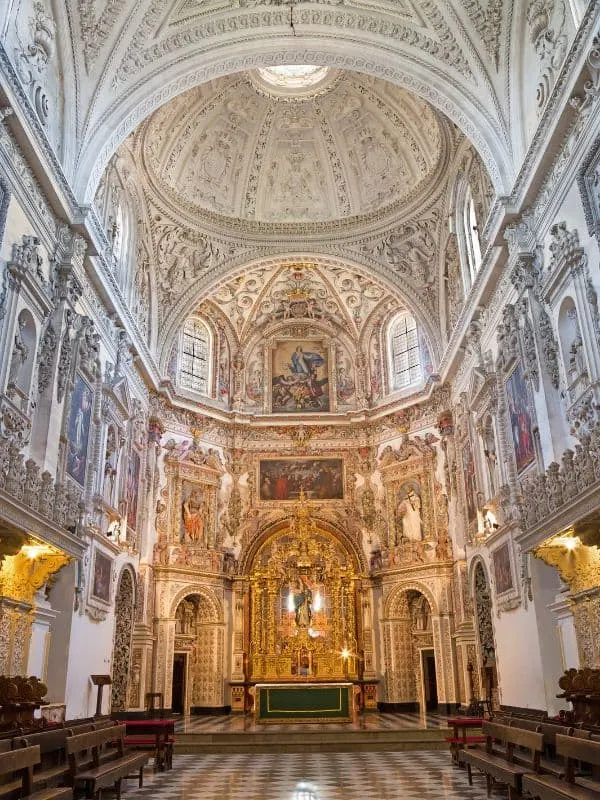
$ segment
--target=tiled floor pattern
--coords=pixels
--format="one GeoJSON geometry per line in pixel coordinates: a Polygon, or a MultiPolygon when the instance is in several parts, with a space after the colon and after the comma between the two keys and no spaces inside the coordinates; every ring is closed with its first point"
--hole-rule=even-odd
{"type": "MultiPolygon", "coordinates": [[[[347,729],[381,731],[402,730],[416,728],[437,728],[446,726],[446,716],[434,714],[423,715],[415,714],[388,714],[376,712],[362,714],[356,723],[327,723],[319,724],[303,723],[302,732],[324,732],[347,731],[347,729]]],[[[242,732],[247,733],[256,732],[283,733],[293,730],[298,732],[298,725],[277,725],[271,724],[267,726],[255,723],[252,715],[231,715],[227,716],[202,716],[182,717],[176,724],[176,733],[231,733],[242,732]]]]}
{"type": "Polygon", "coordinates": [[[173,771],[149,775],[143,789],[134,789],[131,783],[125,796],[129,800],[237,800],[393,800],[485,800],[485,787],[481,778],[475,775],[473,788],[468,786],[466,773],[451,764],[449,753],[419,752],[379,752],[346,754],[230,755],[176,756],[173,771]]]}

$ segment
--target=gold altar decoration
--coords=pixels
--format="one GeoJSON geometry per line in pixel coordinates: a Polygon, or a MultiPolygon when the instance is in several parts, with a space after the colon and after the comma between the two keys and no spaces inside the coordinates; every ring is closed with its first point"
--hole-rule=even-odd
{"type": "Polygon", "coordinates": [[[32,603],[35,593],[44,586],[48,579],[64,566],[71,561],[71,557],[60,550],[50,545],[28,537],[17,553],[13,555],[6,555],[2,562],[0,570],[0,595],[21,602],[32,603]]]}
{"type": "Polygon", "coordinates": [[[596,546],[585,546],[572,528],[544,541],[533,550],[533,554],[547,564],[555,567],[558,571],[562,580],[567,584],[572,592],[579,592],[591,589],[596,589],[600,584],[600,549],[596,546]]]}
{"type": "Polygon", "coordinates": [[[313,512],[302,490],[288,527],[274,534],[258,549],[250,576],[250,614],[249,679],[253,681],[272,680],[324,680],[355,679],[359,677],[359,637],[356,608],[357,573],[351,556],[335,536],[320,527],[311,516],[313,512]]]}

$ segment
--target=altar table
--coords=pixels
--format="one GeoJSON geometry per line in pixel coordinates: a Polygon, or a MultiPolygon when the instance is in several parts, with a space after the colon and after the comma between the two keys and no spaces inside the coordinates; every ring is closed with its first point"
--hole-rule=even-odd
{"type": "Polygon", "coordinates": [[[305,722],[351,722],[353,710],[353,684],[346,682],[337,683],[297,682],[288,683],[269,683],[257,684],[255,688],[255,714],[257,723],[286,722],[290,723],[305,722]]]}

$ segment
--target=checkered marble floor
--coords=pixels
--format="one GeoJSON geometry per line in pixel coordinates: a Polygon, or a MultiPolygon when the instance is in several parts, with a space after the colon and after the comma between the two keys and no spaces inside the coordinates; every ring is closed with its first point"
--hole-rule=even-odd
{"type": "MultiPolygon", "coordinates": [[[[378,752],[343,754],[235,755],[175,756],[173,771],[148,775],[143,789],[136,789],[131,781],[124,796],[130,800],[392,800],[485,800],[485,788],[483,780],[474,775],[474,786],[469,788],[465,771],[452,766],[448,752],[378,752]]],[[[494,794],[502,797],[501,790],[494,794]]]]}
{"type": "MultiPolygon", "coordinates": [[[[381,731],[402,730],[416,728],[433,728],[446,727],[446,717],[433,713],[423,715],[407,713],[392,713],[369,712],[361,715],[356,723],[314,723],[303,723],[302,732],[342,732],[351,729],[381,731]]],[[[238,733],[264,732],[267,726],[270,733],[298,731],[298,725],[266,725],[256,724],[252,715],[224,715],[222,716],[200,716],[182,717],[176,723],[175,729],[177,733],[238,733]]]]}

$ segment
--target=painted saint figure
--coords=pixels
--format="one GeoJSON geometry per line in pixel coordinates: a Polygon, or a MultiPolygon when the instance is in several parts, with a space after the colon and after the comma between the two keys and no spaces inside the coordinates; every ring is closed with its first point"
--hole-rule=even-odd
{"type": "Polygon", "coordinates": [[[298,345],[290,358],[292,359],[291,368],[292,373],[308,376],[319,367],[324,365],[325,362],[322,356],[316,353],[308,352],[304,353],[302,346],[298,345]]]}
{"type": "Polygon", "coordinates": [[[198,490],[193,490],[190,494],[188,498],[183,504],[183,519],[185,540],[191,543],[201,543],[203,538],[204,527],[205,507],[202,498],[202,493],[198,490]]]}

